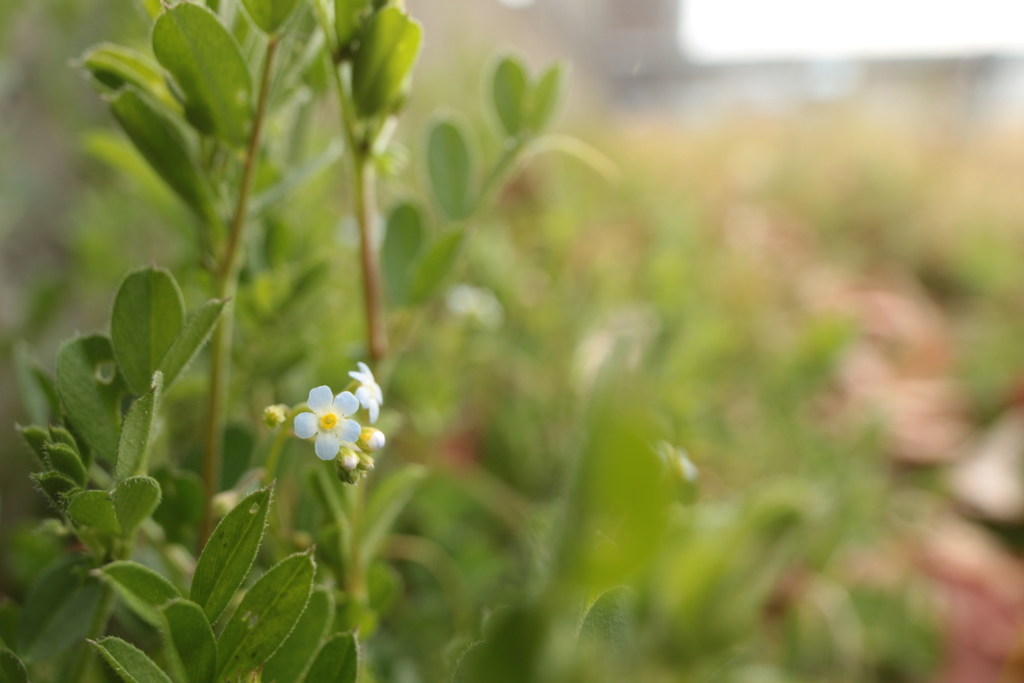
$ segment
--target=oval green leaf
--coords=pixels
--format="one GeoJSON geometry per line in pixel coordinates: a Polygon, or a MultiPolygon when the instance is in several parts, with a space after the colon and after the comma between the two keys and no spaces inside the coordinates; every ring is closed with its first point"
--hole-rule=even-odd
{"type": "Polygon", "coordinates": [[[248,573],[257,553],[263,534],[271,499],[271,488],[263,488],[244,498],[217,526],[203,550],[196,567],[190,594],[190,599],[202,607],[210,623],[214,623],[224,610],[248,573]]]}
{"type": "Polygon", "coordinates": [[[32,586],[27,596],[18,632],[18,653],[28,664],[49,658],[83,641],[88,631],[99,601],[100,587],[97,580],[88,576],[88,566],[84,555],[72,553],[60,557],[47,567],[32,586]]]}
{"type": "Polygon", "coordinates": [[[99,652],[119,677],[127,683],[172,683],[171,679],[142,651],[125,641],[115,637],[108,637],[98,641],[88,641],[99,652]]]}
{"type": "Polygon", "coordinates": [[[159,505],[161,494],[159,483],[153,478],[146,476],[132,476],[118,482],[110,494],[118,520],[125,535],[130,536],[137,528],[159,505]]]}
{"type": "Polygon", "coordinates": [[[464,240],[465,234],[463,230],[459,229],[451,232],[437,240],[430,248],[420,262],[410,292],[410,301],[414,303],[421,303],[431,296],[439,287],[452,268],[464,240]]]}
{"type": "Polygon", "coordinates": [[[563,101],[568,77],[568,64],[560,60],[548,68],[534,88],[531,100],[529,126],[532,131],[539,133],[549,126],[563,101]]]}
{"type": "Polygon", "coordinates": [[[401,92],[418,57],[422,40],[422,25],[397,7],[390,6],[377,13],[367,27],[353,61],[353,95],[358,115],[362,118],[369,118],[385,112],[401,92]]]}
{"type": "Polygon", "coordinates": [[[116,357],[131,387],[140,395],[150,392],[152,375],[175,339],[181,331],[185,315],[185,305],[180,289],[171,274],[166,269],[150,267],[130,272],[120,286],[115,298],[111,319],[111,337],[116,357]]]}
{"type": "Polygon", "coordinates": [[[166,625],[165,634],[167,638],[171,657],[175,660],[175,666],[187,677],[188,683],[207,683],[213,680],[217,658],[217,646],[212,629],[201,607],[193,602],[179,598],[168,602],[161,610],[166,625]]]}
{"type": "Polygon", "coordinates": [[[354,633],[339,633],[324,642],[310,668],[306,678],[311,683],[318,681],[332,681],[338,683],[355,683],[358,675],[358,643],[354,633]]]}
{"type": "Polygon", "coordinates": [[[290,17],[298,3],[298,0],[242,0],[245,8],[253,22],[264,32],[268,34],[276,34],[290,17]]]}
{"type": "Polygon", "coordinates": [[[309,599],[316,567],[309,552],[288,557],[270,569],[251,587],[226,625],[218,643],[218,680],[255,670],[277,650],[298,621],[309,599]]]}
{"type": "Polygon", "coordinates": [[[236,40],[213,13],[204,7],[183,1],[167,10],[155,22],[152,39],[153,51],[160,64],[172,74],[185,96],[185,113],[191,124],[202,133],[218,137],[230,144],[242,146],[248,138],[252,113],[252,86],[250,72],[236,40]]]}
{"type": "Polygon", "coordinates": [[[98,576],[109,583],[128,607],[143,620],[156,627],[163,625],[160,613],[160,607],[177,598],[181,598],[181,593],[165,578],[150,568],[132,561],[115,561],[95,570],[98,576]]]}
{"type": "Polygon", "coordinates": [[[431,129],[428,137],[427,150],[428,175],[433,194],[440,208],[447,218],[456,222],[466,217],[472,207],[471,196],[471,181],[474,169],[473,159],[463,126],[449,117],[437,121],[431,129]]]}
{"type": "Polygon", "coordinates": [[[160,65],[147,56],[135,50],[111,43],[102,43],[91,48],[80,58],[78,65],[88,72],[94,84],[102,91],[112,94],[127,85],[132,85],[153,96],[163,104],[173,109],[179,107],[166,85],[160,65]]]}
{"type": "Polygon", "coordinates": [[[162,392],[162,373],[157,371],[153,374],[151,390],[132,404],[127,413],[123,424],[119,441],[117,462],[114,473],[119,480],[146,471],[149,450],[153,432],[154,417],[159,406],[162,392]]]}
{"type": "Polygon", "coordinates": [[[424,217],[417,205],[407,202],[403,202],[394,208],[388,218],[386,232],[381,251],[382,269],[389,293],[396,304],[403,305],[408,301],[408,292],[413,274],[413,266],[422,251],[425,238],[424,217]]]}
{"type": "Polygon", "coordinates": [[[499,123],[504,132],[509,136],[515,136],[523,129],[529,85],[526,69],[518,58],[511,56],[505,56],[498,61],[491,80],[492,102],[499,123]]]}
{"type": "Polygon", "coordinates": [[[264,665],[262,679],[267,683],[284,683],[288,681],[302,681],[306,671],[312,662],[318,648],[334,619],[334,601],[330,592],[322,588],[314,590],[306,608],[295,627],[281,646],[264,665]]]}
{"type": "Polygon", "coordinates": [[[58,352],[56,372],[58,389],[66,412],[76,431],[97,454],[109,463],[116,464],[120,417],[120,401],[129,389],[116,363],[112,344],[106,336],[100,334],[76,338],[64,343],[58,352]]]}
{"type": "Polygon", "coordinates": [[[108,492],[97,490],[81,491],[69,500],[68,507],[68,513],[77,524],[91,527],[101,532],[115,536],[120,536],[123,531],[108,492]]]}

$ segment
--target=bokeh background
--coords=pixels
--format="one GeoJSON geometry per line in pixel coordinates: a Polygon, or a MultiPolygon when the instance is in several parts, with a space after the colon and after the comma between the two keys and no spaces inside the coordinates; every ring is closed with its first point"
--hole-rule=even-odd
{"type": "MultiPolygon", "coordinates": [[[[786,0],[408,0],[426,30],[425,52],[399,138],[415,154],[432,111],[443,106],[465,114],[484,157],[496,151],[482,94],[489,61],[497,51],[515,51],[536,68],[562,57],[572,64],[570,99],[556,129],[581,138],[603,156],[548,153],[520,170],[481,223],[450,289],[403,351],[389,387],[394,458],[428,462],[436,474],[413,503],[402,530],[434,540],[456,562],[473,615],[539,592],[587,423],[583,413],[602,383],[600,368],[615,355],[623,414],[652,422],[651,433],[684,450],[699,471],[699,497],[685,526],[655,548],[640,548],[644,569],[631,575],[642,601],[673,603],[678,611],[635,610],[632,680],[828,680],[977,682],[1021,679],[1024,653],[1024,267],[1024,9],[1011,0],[866,2],[786,0]]],[[[46,507],[26,479],[33,463],[12,429],[35,409],[19,394],[14,359],[29,353],[47,369],[62,338],[105,327],[113,293],[126,270],[152,262],[185,274],[195,269],[185,212],[149,173],[126,173],[111,163],[112,118],[71,62],[103,39],[144,47],[148,22],[129,0],[6,0],[0,4],[0,413],[6,435],[0,442],[0,593],[17,598],[59,547],[36,527],[46,507]]],[[[362,338],[350,208],[334,167],[296,197],[272,231],[280,260],[312,268],[315,300],[280,298],[302,268],[250,267],[240,308],[244,351],[235,374],[247,390],[233,412],[238,443],[258,443],[263,405],[302,400],[309,385],[341,379],[362,338]]],[[[438,681],[458,654],[445,601],[429,576],[411,564],[397,563],[398,597],[382,617],[376,669],[381,680],[438,681]]],[[[168,434],[187,434],[201,417],[201,373],[176,395],[168,434]]],[[[387,185],[384,203],[423,193],[422,169],[414,162],[387,185]]],[[[161,456],[187,466],[196,458],[185,436],[161,456]]],[[[308,147],[316,150],[331,130],[325,114],[308,147]]]]}

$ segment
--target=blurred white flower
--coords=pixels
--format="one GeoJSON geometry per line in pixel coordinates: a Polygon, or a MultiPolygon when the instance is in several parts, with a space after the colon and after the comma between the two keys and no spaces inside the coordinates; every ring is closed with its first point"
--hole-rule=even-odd
{"type": "Polygon", "coordinates": [[[365,363],[359,362],[360,371],[349,371],[350,376],[361,384],[356,390],[355,395],[362,407],[368,410],[371,424],[376,422],[383,400],[383,394],[381,388],[376,382],[373,373],[365,363]]]}
{"type": "Polygon", "coordinates": [[[501,326],[504,318],[504,309],[492,291],[465,284],[459,284],[450,288],[446,296],[446,304],[450,311],[457,315],[474,320],[484,327],[492,330],[501,326]]]}
{"type": "Polygon", "coordinates": [[[342,443],[349,444],[354,442],[360,437],[361,427],[355,420],[346,419],[359,409],[359,401],[351,392],[345,391],[334,397],[329,386],[319,386],[310,391],[307,404],[311,412],[303,412],[296,416],[293,423],[296,436],[307,439],[316,435],[315,450],[317,456],[324,461],[336,458],[342,443]]]}

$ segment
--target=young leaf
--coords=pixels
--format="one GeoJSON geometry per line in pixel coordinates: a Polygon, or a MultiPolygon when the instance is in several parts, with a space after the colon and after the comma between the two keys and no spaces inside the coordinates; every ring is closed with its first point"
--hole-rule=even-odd
{"type": "Polygon", "coordinates": [[[130,536],[144,519],[152,513],[160,502],[161,492],[158,482],[153,478],[146,476],[131,476],[117,483],[110,495],[119,522],[125,535],[130,536]]]}
{"type": "Polygon", "coordinates": [[[399,305],[405,304],[408,298],[408,291],[412,277],[412,267],[422,250],[425,234],[423,214],[415,204],[404,202],[395,207],[388,218],[386,232],[381,251],[382,269],[392,299],[399,305]]]}
{"type": "Polygon", "coordinates": [[[12,360],[15,377],[22,403],[31,421],[38,424],[43,424],[60,415],[59,398],[52,379],[48,375],[30,355],[24,342],[18,342],[15,346],[12,360]]]}
{"type": "Polygon", "coordinates": [[[92,335],[73,339],[64,343],[58,352],[56,372],[58,389],[65,409],[76,432],[94,449],[97,454],[111,464],[115,464],[120,420],[120,400],[129,389],[116,365],[113,349],[110,340],[102,335],[92,335]]]}
{"type": "Polygon", "coordinates": [[[329,680],[338,683],[355,683],[358,675],[358,645],[355,633],[339,633],[324,642],[310,668],[306,678],[310,683],[329,680]]]}
{"type": "Polygon", "coordinates": [[[16,425],[16,429],[29,447],[37,456],[43,465],[47,465],[45,446],[49,436],[46,430],[33,425],[27,426],[16,425]]]}
{"type": "Polygon", "coordinates": [[[361,26],[364,15],[370,7],[370,0],[334,0],[335,18],[335,29],[339,48],[345,48],[355,39],[361,26]]]}
{"type": "Polygon", "coordinates": [[[91,527],[101,532],[115,536],[120,536],[122,529],[109,494],[105,491],[93,490],[79,492],[71,498],[68,504],[68,513],[77,524],[91,527]]]}
{"type": "Polygon", "coordinates": [[[96,570],[97,575],[109,583],[128,607],[143,620],[155,627],[161,627],[163,623],[159,608],[175,598],[181,598],[181,594],[167,579],[146,566],[130,561],[115,561],[96,570]]]}
{"type": "Polygon", "coordinates": [[[84,465],[76,450],[63,443],[49,443],[46,447],[46,456],[50,465],[54,470],[66,475],[79,486],[84,486],[87,479],[87,473],[84,465]]]}
{"type": "Polygon", "coordinates": [[[57,509],[64,509],[66,502],[65,497],[72,492],[79,488],[77,484],[65,474],[54,471],[42,473],[34,473],[28,476],[35,481],[39,488],[50,500],[57,509]]]}
{"type": "Polygon", "coordinates": [[[292,14],[299,0],[242,0],[245,8],[253,22],[263,31],[268,34],[274,34],[280,29],[292,14]]]}
{"type": "Polygon", "coordinates": [[[428,174],[432,191],[442,212],[452,221],[457,221],[466,217],[472,206],[470,194],[470,185],[473,174],[473,160],[463,127],[450,118],[437,120],[429,133],[427,149],[428,174]]]}
{"type": "Polygon", "coordinates": [[[134,646],[119,638],[113,637],[107,637],[97,641],[88,642],[99,652],[121,679],[127,683],[172,683],[171,679],[143,652],[134,646]]]}
{"type": "Polygon", "coordinates": [[[375,557],[383,540],[390,531],[398,516],[403,510],[426,475],[426,468],[417,464],[409,464],[381,482],[373,494],[368,505],[366,516],[367,521],[363,542],[363,557],[369,561],[375,557]]]}
{"type": "Polygon", "coordinates": [[[204,7],[184,1],[168,9],[157,20],[153,28],[152,47],[159,62],[172,74],[184,93],[186,118],[202,133],[216,136],[239,147],[247,141],[252,113],[252,88],[250,72],[235,38],[220,22],[216,15],[204,7]]]}
{"type": "Polygon", "coordinates": [[[534,88],[531,100],[530,119],[527,124],[532,131],[540,134],[551,122],[563,99],[568,75],[568,66],[566,62],[559,61],[548,68],[534,88]]]}
{"type": "Polygon", "coordinates": [[[627,587],[620,586],[604,592],[591,605],[584,618],[579,635],[580,641],[588,641],[600,647],[618,650],[628,648],[630,629],[630,615],[634,596],[627,587]]]}
{"type": "Polygon", "coordinates": [[[290,681],[302,681],[305,673],[334,618],[334,602],[331,593],[319,587],[313,591],[306,609],[285,641],[264,666],[262,679],[267,682],[284,683],[290,681]]]}
{"type": "Polygon", "coordinates": [[[271,499],[272,490],[268,487],[257,491],[244,498],[217,526],[203,550],[196,567],[191,588],[190,599],[202,607],[210,623],[214,623],[224,610],[248,573],[257,553],[263,534],[271,499]]]}
{"type": "Polygon", "coordinates": [[[508,136],[513,137],[523,130],[529,84],[526,69],[518,58],[511,56],[505,56],[496,64],[492,79],[492,92],[494,109],[501,127],[508,136]]]}
{"type": "Polygon", "coordinates": [[[171,345],[160,361],[158,368],[163,374],[164,388],[168,389],[182,372],[191,362],[210,337],[220,317],[226,302],[222,300],[210,300],[191,315],[185,323],[184,328],[171,345]]]}
{"type": "Polygon", "coordinates": [[[299,619],[310,596],[316,566],[309,552],[288,557],[267,571],[248,591],[226,625],[218,643],[218,680],[254,670],[267,660],[281,644],[299,619]]]}
{"type": "Polygon", "coordinates": [[[126,86],[109,100],[113,114],[134,145],[154,170],[173,191],[203,220],[210,224],[216,224],[220,220],[216,209],[213,191],[200,170],[198,163],[189,151],[189,145],[178,124],[158,108],[138,90],[131,86],[126,86]]]}
{"type": "Polygon", "coordinates": [[[80,554],[72,553],[61,556],[45,569],[35,582],[27,595],[18,633],[18,653],[28,664],[49,658],[82,641],[86,636],[100,597],[100,588],[96,580],[88,577],[86,559],[80,554]]]}
{"type": "Polygon", "coordinates": [[[432,295],[441,284],[450,271],[462,245],[465,235],[463,230],[457,229],[436,240],[421,260],[411,287],[409,297],[410,301],[414,303],[421,303],[432,295]]]}
{"type": "Polygon", "coordinates": [[[29,683],[28,671],[21,659],[10,649],[4,647],[0,649],[0,683],[29,683]]]}
{"type": "Polygon", "coordinates": [[[160,66],[147,56],[139,52],[122,46],[109,43],[102,43],[91,48],[81,57],[77,65],[85,69],[99,89],[108,93],[114,93],[126,85],[132,85],[154,96],[163,104],[172,108],[179,107],[167,87],[160,66]]]}
{"type": "Polygon", "coordinates": [[[179,598],[165,604],[161,610],[166,623],[165,631],[171,658],[187,677],[188,683],[206,683],[213,680],[217,659],[217,646],[211,626],[199,605],[187,600],[179,598]]]}
{"type": "Polygon", "coordinates": [[[159,406],[162,392],[163,376],[159,370],[152,375],[152,389],[132,404],[127,413],[122,428],[118,448],[117,463],[115,469],[115,475],[119,480],[146,471],[148,456],[153,429],[154,418],[159,406]]]}
{"type": "Polygon", "coordinates": [[[165,269],[150,267],[137,270],[129,274],[121,284],[115,298],[111,320],[111,337],[116,357],[128,382],[137,394],[144,395],[150,391],[153,373],[157,370],[160,361],[182,329],[185,312],[184,302],[180,289],[171,274],[165,269]]]}
{"type": "Polygon", "coordinates": [[[382,10],[375,15],[366,29],[353,61],[353,95],[358,116],[367,118],[383,113],[401,92],[418,56],[422,40],[422,25],[397,7],[391,6],[382,10]]]}

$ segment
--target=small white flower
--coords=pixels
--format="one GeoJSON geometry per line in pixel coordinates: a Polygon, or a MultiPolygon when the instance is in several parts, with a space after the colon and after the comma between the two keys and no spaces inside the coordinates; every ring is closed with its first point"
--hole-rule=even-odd
{"type": "Polygon", "coordinates": [[[346,419],[359,409],[359,401],[351,392],[345,391],[334,397],[328,386],[319,386],[310,391],[307,404],[311,412],[303,412],[296,416],[293,423],[296,436],[307,440],[316,434],[315,453],[322,460],[331,460],[337,456],[342,443],[351,444],[359,438],[361,427],[355,420],[346,419]]]}
{"type": "Polygon", "coordinates": [[[369,367],[363,362],[358,362],[359,372],[353,371],[349,372],[350,376],[361,384],[356,390],[355,395],[362,407],[368,410],[371,424],[375,423],[379,415],[380,407],[383,402],[383,394],[381,388],[376,382],[373,374],[369,367]]]}
{"type": "Polygon", "coordinates": [[[372,453],[378,451],[384,447],[386,439],[384,433],[376,429],[369,437],[366,441],[369,449],[372,453]]]}

